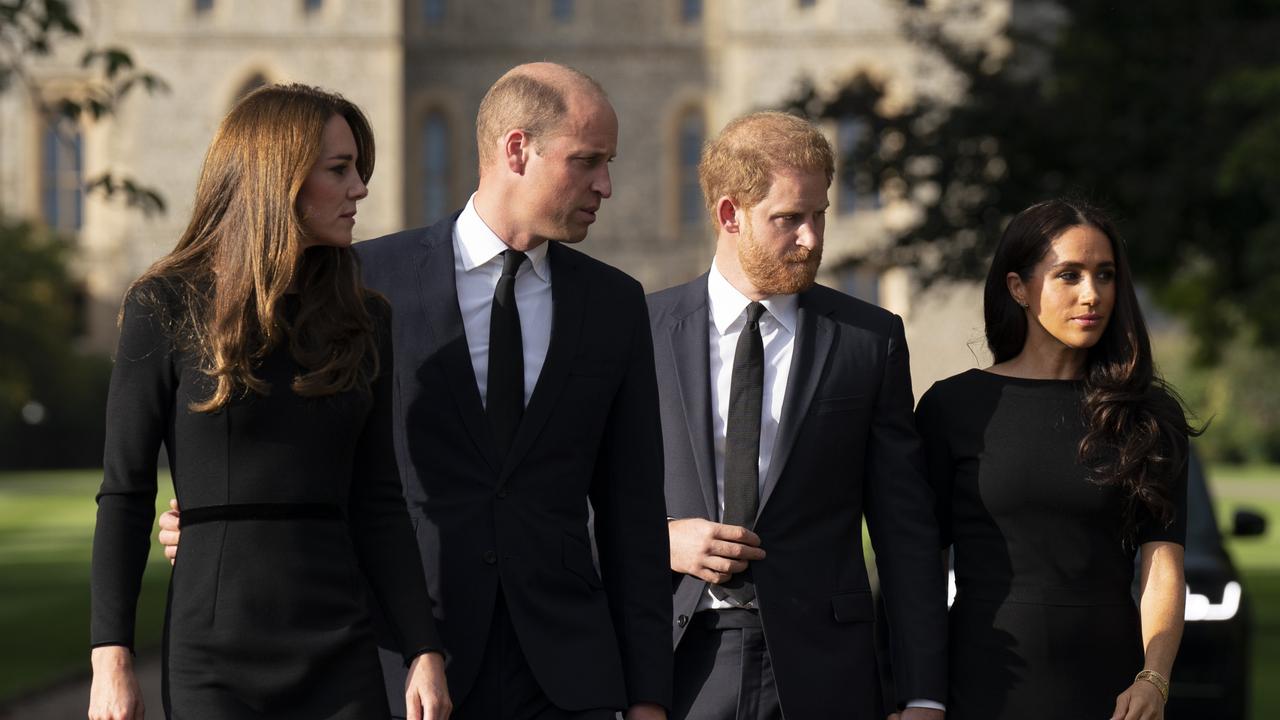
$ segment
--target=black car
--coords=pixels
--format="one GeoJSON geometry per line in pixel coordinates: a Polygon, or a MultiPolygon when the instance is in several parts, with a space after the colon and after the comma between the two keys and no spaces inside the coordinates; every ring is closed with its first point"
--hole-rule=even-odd
{"type": "MultiPolygon", "coordinates": [[[[1246,720],[1249,716],[1252,622],[1251,607],[1239,574],[1224,546],[1201,462],[1192,454],[1188,487],[1188,519],[1185,568],[1188,589],[1183,638],[1175,664],[1166,715],[1173,720],[1246,720]]],[[[1230,534],[1236,537],[1257,536],[1266,532],[1266,518],[1250,510],[1236,510],[1230,534]]]]}

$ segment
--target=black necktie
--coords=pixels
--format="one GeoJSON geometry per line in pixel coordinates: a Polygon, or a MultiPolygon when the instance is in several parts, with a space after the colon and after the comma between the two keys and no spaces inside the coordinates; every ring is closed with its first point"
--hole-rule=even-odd
{"type": "MultiPolygon", "coordinates": [[[[746,323],[740,334],[734,353],[726,428],[723,481],[724,497],[723,523],[752,528],[757,513],[759,497],[760,426],[762,405],[764,370],[764,355],[759,323],[764,308],[758,301],[747,305],[746,323]]],[[[720,585],[725,595],[745,604],[754,599],[755,593],[749,569],[720,585]]]]}
{"type": "Polygon", "coordinates": [[[524,408],[524,379],[522,334],[515,294],[515,276],[526,255],[513,250],[503,251],[503,269],[495,289],[491,311],[486,402],[486,411],[499,447],[503,455],[509,450],[521,420],[524,408]]]}

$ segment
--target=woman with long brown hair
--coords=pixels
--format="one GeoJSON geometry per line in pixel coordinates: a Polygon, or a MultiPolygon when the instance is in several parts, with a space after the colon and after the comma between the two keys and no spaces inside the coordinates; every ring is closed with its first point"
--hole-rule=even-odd
{"type": "Polygon", "coordinates": [[[173,251],[153,265],[127,292],[121,315],[121,335],[108,398],[106,447],[92,566],[92,718],[140,718],[143,710],[130,662],[136,606],[154,512],[158,450],[163,442],[183,515],[183,551],[171,578],[164,647],[165,715],[183,718],[365,718],[389,715],[365,593],[366,580],[411,668],[405,694],[412,717],[448,715],[441,649],[398,475],[392,442],[390,308],[361,285],[351,244],[357,202],[365,197],[374,162],[373,135],[361,110],[338,95],[299,85],[264,87],[242,99],[223,121],[206,155],[189,225],[173,251]]]}
{"type": "Polygon", "coordinates": [[[945,547],[953,544],[957,592],[950,616],[949,719],[998,718],[1154,720],[1162,717],[1172,665],[1181,637],[1184,605],[1183,552],[1189,426],[1177,397],[1155,374],[1149,340],[1119,235],[1106,215],[1087,204],[1057,200],[1034,205],[1013,218],[999,243],[986,281],[984,303],[987,342],[996,363],[936,383],[916,408],[945,547]],[[1140,603],[1132,601],[1135,551],[1140,555],[1140,603]]]}

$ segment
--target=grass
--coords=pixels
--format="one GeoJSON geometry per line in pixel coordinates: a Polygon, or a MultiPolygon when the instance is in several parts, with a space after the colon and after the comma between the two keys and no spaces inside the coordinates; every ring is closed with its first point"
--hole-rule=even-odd
{"type": "MultiPolygon", "coordinates": [[[[91,543],[96,509],[94,497],[101,479],[100,471],[0,473],[0,637],[5,638],[6,651],[0,659],[0,702],[89,671],[89,571],[91,543]]],[[[136,644],[142,653],[159,647],[169,569],[157,547],[153,546],[140,597],[136,644]]],[[[158,507],[173,495],[165,475],[158,496],[158,507]]]]}
{"type": "Polygon", "coordinates": [[[1228,548],[1243,576],[1243,581],[1253,600],[1254,624],[1252,715],[1256,720],[1280,717],[1280,686],[1274,680],[1280,677],[1280,466],[1244,466],[1240,467],[1214,467],[1209,470],[1210,488],[1217,493],[1217,508],[1222,529],[1229,534],[1232,516],[1236,509],[1247,508],[1260,511],[1269,518],[1267,532],[1263,537],[1227,539],[1228,548]]]}
{"type": "MultiPolygon", "coordinates": [[[[89,559],[95,512],[93,498],[100,480],[99,471],[0,473],[0,637],[5,638],[7,652],[0,656],[0,703],[88,671],[89,559]]],[[[1239,506],[1261,510],[1270,519],[1266,536],[1227,540],[1253,599],[1255,620],[1253,718],[1280,718],[1280,685],[1270,679],[1280,677],[1280,466],[1255,466],[1242,468],[1212,467],[1210,475],[1224,529],[1230,529],[1230,516],[1239,506]]],[[[156,649],[159,645],[169,567],[154,543],[139,604],[137,647],[141,653],[156,649]]],[[[157,500],[158,513],[172,496],[167,476],[162,478],[157,500]]]]}

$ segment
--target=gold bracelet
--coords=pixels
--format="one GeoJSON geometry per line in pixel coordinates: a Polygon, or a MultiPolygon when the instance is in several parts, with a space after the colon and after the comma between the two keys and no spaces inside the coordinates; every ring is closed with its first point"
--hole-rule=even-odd
{"type": "Polygon", "coordinates": [[[1144,669],[1135,676],[1134,681],[1144,680],[1155,686],[1160,693],[1165,703],[1167,703],[1169,694],[1169,682],[1164,677],[1154,670],[1144,669]]]}

